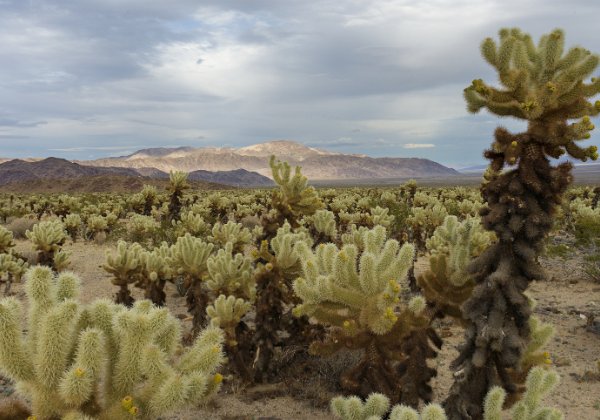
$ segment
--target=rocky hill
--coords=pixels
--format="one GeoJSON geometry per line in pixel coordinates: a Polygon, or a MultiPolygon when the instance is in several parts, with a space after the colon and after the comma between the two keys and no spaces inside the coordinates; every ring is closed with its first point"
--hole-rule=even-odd
{"type": "MultiPolygon", "coordinates": [[[[43,193],[62,193],[69,192],[73,193],[100,192],[135,192],[141,190],[144,184],[149,184],[164,188],[168,183],[168,179],[156,179],[140,175],[135,169],[127,168],[97,167],[80,165],[63,159],[55,158],[49,158],[31,162],[16,159],[0,163],[0,191],[26,193],[30,192],[43,193]]],[[[192,182],[192,187],[200,189],[224,189],[232,187],[221,184],[198,180],[192,182]]]]}
{"type": "Polygon", "coordinates": [[[144,149],[127,156],[79,162],[83,165],[107,167],[140,168],[155,168],[161,171],[179,170],[190,172],[201,170],[208,171],[228,171],[240,169],[257,172],[270,178],[271,170],[268,164],[269,157],[274,154],[280,159],[287,161],[292,165],[302,165],[303,173],[311,180],[338,180],[422,177],[445,177],[459,174],[458,172],[428,159],[412,158],[374,158],[369,156],[337,153],[305,146],[299,143],[290,141],[274,141],[240,148],[192,148],[188,147],[168,149],[169,148],[144,149]]]}

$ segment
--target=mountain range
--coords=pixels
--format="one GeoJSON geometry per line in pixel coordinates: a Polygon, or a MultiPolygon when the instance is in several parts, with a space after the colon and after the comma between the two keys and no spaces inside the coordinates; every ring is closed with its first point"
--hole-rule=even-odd
{"type": "Polygon", "coordinates": [[[458,175],[457,171],[427,159],[411,158],[375,158],[363,155],[337,153],[306,146],[296,142],[282,140],[269,142],[238,148],[196,148],[188,147],[143,149],[129,155],[95,160],[70,161],[58,158],[0,159],[0,186],[3,190],[20,191],[35,189],[42,191],[54,191],[61,190],[75,192],[110,191],[113,184],[115,190],[134,191],[146,183],[165,183],[169,176],[168,171],[177,170],[188,172],[190,181],[198,182],[208,188],[228,187],[268,187],[274,185],[268,159],[273,155],[293,166],[299,165],[309,180],[319,183],[328,182],[358,183],[366,181],[383,182],[411,178],[446,178],[458,175]]]}
{"type": "MultiPolygon", "coordinates": [[[[162,173],[160,177],[149,177],[141,175],[137,170],[129,168],[94,167],[80,165],[60,158],[48,158],[28,161],[16,159],[0,163],[0,191],[25,193],[32,192],[75,192],[79,193],[98,192],[135,192],[141,190],[144,184],[149,184],[164,187],[168,184],[168,174],[162,173]]],[[[223,189],[232,187],[221,183],[203,181],[200,177],[189,178],[194,188],[203,189],[223,189]]],[[[265,178],[271,184],[273,182],[265,178]]]]}
{"type": "Polygon", "coordinates": [[[98,167],[142,168],[152,168],[165,172],[176,170],[191,172],[199,170],[210,171],[228,171],[242,169],[270,177],[272,173],[268,163],[271,154],[293,166],[302,166],[302,172],[311,180],[345,180],[434,177],[443,177],[457,175],[457,171],[430,160],[418,158],[375,158],[363,155],[337,153],[306,146],[293,141],[279,140],[239,148],[215,147],[194,148],[188,147],[143,149],[126,156],[76,162],[80,164],[98,167]]]}

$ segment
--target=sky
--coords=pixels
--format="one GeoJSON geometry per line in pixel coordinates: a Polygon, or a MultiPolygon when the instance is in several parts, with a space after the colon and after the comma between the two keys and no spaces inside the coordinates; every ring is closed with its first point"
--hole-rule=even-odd
{"type": "MultiPolygon", "coordinates": [[[[371,156],[424,157],[457,168],[483,163],[482,151],[489,146],[494,128],[500,124],[514,130],[524,129],[523,123],[482,113],[468,114],[461,92],[476,77],[494,82],[497,76],[479,55],[479,45],[486,36],[496,37],[500,28],[517,26],[537,38],[557,27],[565,29],[567,46],[581,45],[600,54],[597,26],[600,4],[597,0],[304,0],[0,0],[0,157],[57,157],[85,159],[124,155],[146,147],[239,147],[283,138],[337,152],[366,154],[371,156]]],[[[595,134],[587,144],[599,144],[600,135],[595,134]]]]}

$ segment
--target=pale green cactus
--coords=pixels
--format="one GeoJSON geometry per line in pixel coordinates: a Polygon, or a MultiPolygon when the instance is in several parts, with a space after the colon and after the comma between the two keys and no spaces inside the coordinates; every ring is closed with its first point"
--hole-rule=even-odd
{"type": "Polygon", "coordinates": [[[75,213],[71,213],[66,215],[63,219],[63,223],[67,232],[70,236],[74,242],[82,227],[82,219],[80,214],[75,213]]]}
{"type": "Polygon", "coordinates": [[[116,302],[131,306],[134,301],[128,288],[129,284],[134,283],[140,280],[140,271],[141,267],[140,254],[143,249],[138,243],[129,244],[124,241],[119,241],[117,245],[116,255],[107,250],[106,258],[106,262],[102,268],[113,276],[111,280],[113,284],[119,286],[120,289],[116,296],[116,302]]]}
{"type": "Polygon", "coordinates": [[[38,252],[38,263],[46,266],[54,267],[54,256],[60,249],[66,240],[67,236],[64,226],[59,220],[53,220],[51,221],[44,221],[34,225],[31,231],[29,230],[26,231],[26,237],[33,242],[34,247],[38,252]]]}
{"type": "Polygon", "coordinates": [[[202,239],[194,237],[187,233],[186,235],[178,238],[172,249],[172,263],[178,274],[189,276],[196,279],[201,279],[202,275],[206,273],[207,269],[206,263],[214,248],[213,244],[205,242],[202,239]]]}
{"type": "Polygon", "coordinates": [[[170,199],[168,207],[168,213],[170,220],[176,220],[179,218],[181,211],[181,199],[182,199],[184,190],[191,188],[187,181],[189,174],[184,172],[178,171],[170,171],[170,183],[168,189],[171,193],[170,199]]]}
{"type": "Polygon", "coordinates": [[[334,244],[320,245],[314,253],[301,241],[298,246],[302,257],[302,265],[304,276],[294,282],[294,292],[304,302],[295,308],[295,313],[313,316],[318,320],[347,330],[350,334],[366,330],[379,335],[389,332],[398,319],[395,310],[401,283],[412,264],[414,249],[409,243],[401,247],[396,240],[387,240],[385,228],[378,226],[364,233],[363,239],[365,246],[361,256],[355,245],[344,245],[340,251],[334,244]],[[337,309],[340,305],[346,309],[346,315],[340,316],[337,309]]]}
{"type": "Polygon", "coordinates": [[[95,238],[98,234],[107,232],[109,228],[109,224],[107,218],[96,214],[91,214],[87,219],[86,223],[86,227],[88,234],[91,238],[95,238]]]}
{"type": "Polygon", "coordinates": [[[166,296],[164,289],[166,282],[173,279],[174,275],[174,270],[171,265],[172,250],[165,241],[160,246],[155,248],[151,251],[143,251],[139,253],[140,269],[140,273],[144,280],[145,298],[150,300],[156,305],[161,306],[165,304],[166,296]]]}
{"type": "MultiPolygon", "coordinates": [[[[220,295],[219,297],[212,302],[212,304],[207,307],[207,313],[211,321],[211,326],[222,328],[228,337],[235,337],[235,328],[245,314],[252,308],[252,304],[244,299],[231,296],[220,295]]],[[[236,344],[230,342],[229,345],[236,344]]]]}
{"type": "Polygon", "coordinates": [[[272,156],[269,163],[272,170],[272,177],[279,187],[279,198],[282,205],[286,207],[286,212],[298,217],[302,215],[310,215],[323,206],[314,187],[308,186],[308,180],[301,172],[301,168],[297,166],[293,176],[291,174],[291,166],[286,162],[277,162],[275,156],[272,156]]]}
{"type": "Polygon", "coordinates": [[[6,296],[10,294],[10,290],[13,282],[19,283],[29,265],[22,259],[10,253],[0,253],[0,283],[5,283],[5,288],[4,295],[6,296]]]}
{"type": "Polygon", "coordinates": [[[249,244],[252,239],[252,234],[249,229],[244,227],[242,224],[230,221],[225,224],[221,224],[220,222],[215,223],[212,229],[212,236],[208,237],[211,242],[224,246],[228,243],[231,243],[235,252],[238,252],[243,250],[244,245],[249,244]]]}
{"type": "Polygon", "coordinates": [[[331,239],[336,238],[338,234],[336,225],[335,216],[333,212],[326,210],[317,210],[314,215],[309,218],[309,221],[311,221],[317,234],[321,235],[325,238],[331,239]]]}
{"type": "Polygon", "coordinates": [[[481,227],[479,218],[468,218],[460,222],[456,216],[450,215],[445,218],[443,224],[436,228],[433,234],[426,242],[426,246],[431,254],[429,261],[429,269],[418,276],[417,282],[428,301],[436,305],[436,310],[443,316],[451,316],[462,321],[462,305],[471,295],[473,287],[472,275],[468,272],[468,266],[474,258],[481,254],[495,239],[493,232],[486,231],[481,227]]]}
{"type": "Polygon", "coordinates": [[[15,245],[13,239],[13,233],[2,226],[0,226],[0,254],[8,253],[10,249],[14,247],[15,245]]]}
{"type": "MultiPolygon", "coordinates": [[[[511,410],[510,420],[561,420],[565,417],[558,409],[545,407],[541,405],[541,400],[556,387],[560,379],[557,373],[553,371],[548,371],[540,367],[533,367],[527,376],[526,385],[526,390],[520,401],[515,404],[511,410]]],[[[499,387],[494,387],[489,392],[485,400],[484,407],[484,420],[500,420],[503,403],[506,396],[506,391],[499,387]]]]}
{"type": "Polygon", "coordinates": [[[349,397],[336,397],[331,400],[330,404],[330,408],[334,416],[342,420],[381,420],[389,410],[390,406],[389,398],[382,394],[372,393],[364,402],[359,398],[355,396],[349,397]]]}
{"type": "Polygon", "coordinates": [[[436,228],[432,236],[426,242],[426,246],[432,256],[447,255],[448,280],[455,286],[461,286],[469,280],[469,275],[467,272],[467,266],[471,260],[481,254],[495,239],[494,233],[483,229],[479,218],[469,218],[459,223],[457,216],[447,216],[444,220],[443,224],[436,228]]]}
{"type": "Polygon", "coordinates": [[[58,273],[65,271],[70,265],[69,256],[70,258],[70,253],[66,252],[62,250],[60,250],[54,254],[52,266],[53,267],[55,271],[60,272],[58,273]]]}
{"type": "Polygon", "coordinates": [[[205,280],[208,273],[207,262],[214,248],[214,244],[205,242],[202,239],[193,237],[189,233],[184,236],[178,238],[172,249],[171,263],[178,274],[183,276],[184,280],[184,287],[186,290],[186,296],[188,311],[193,317],[193,325],[192,334],[197,334],[206,322],[206,308],[208,304],[208,294],[204,286],[205,280]]]}
{"type": "Polygon", "coordinates": [[[36,267],[27,272],[26,289],[29,311],[27,334],[23,336],[21,324],[22,304],[16,299],[8,298],[0,300],[0,371],[16,382],[18,392],[31,403],[31,418],[87,418],[97,420],[123,420],[132,418],[155,419],[171,411],[206,399],[218,391],[222,376],[215,372],[224,361],[222,350],[223,332],[215,328],[206,329],[188,350],[181,352],[179,342],[181,328],[178,321],[165,309],[157,309],[148,301],[140,301],[131,310],[106,300],[98,300],[86,306],[77,303],[80,279],[71,274],[64,274],[55,279],[49,269],[36,267]]]}
{"type": "MultiPolygon", "coordinates": [[[[513,407],[509,417],[503,416],[502,410],[506,393],[501,387],[494,387],[488,392],[483,405],[483,420],[499,420],[503,419],[518,420],[561,420],[565,417],[559,410],[542,406],[540,401],[559,383],[559,376],[554,372],[545,370],[541,368],[533,368],[527,378],[526,391],[522,400],[513,407]]],[[[437,404],[427,404],[420,412],[404,405],[397,405],[390,407],[390,400],[384,395],[376,393],[370,395],[364,402],[356,396],[346,397],[336,397],[331,400],[330,407],[332,414],[337,418],[343,420],[382,420],[386,418],[390,420],[444,420],[448,418],[443,408],[437,404]]]]}
{"type": "Polygon", "coordinates": [[[187,232],[193,236],[200,236],[205,234],[209,231],[209,227],[201,215],[196,213],[192,211],[188,211],[182,213],[179,220],[172,220],[172,224],[175,231],[177,237],[184,236],[187,232]]]}
{"type": "Polygon", "coordinates": [[[282,227],[277,230],[277,234],[271,241],[271,248],[276,259],[278,268],[284,272],[289,279],[296,274],[300,268],[299,263],[302,255],[297,251],[297,244],[302,243],[309,249],[312,245],[312,240],[308,234],[304,232],[292,233],[290,224],[286,222],[282,227]]]}
{"type": "Polygon", "coordinates": [[[206,280],[206,285],[211,291],[217,295],[232,295],[252,301],[256,294],[256,287],[253,273],[252,260],[240,253],[234,254],[232,243],[227,243],[224,249],[220,249],[217,254],[208,258],[206,264],[210,278],[206,280]]]}
{"type": "Polygon", "coordinates": [[[389,228],[393,224],[395,219],[394,215],[389,215],[389,209],[377,206],[370,209],[370,218],[373,225],[380,225],[384,227],[389,228]]]}
{"type": "Polygon", "coordinates": [[[154,237],[161,227],[160,223],[152,217],[138,214],[132,214],[127,221],[127,230],[130,240],[138,242],[146,242],[154,237]]]}

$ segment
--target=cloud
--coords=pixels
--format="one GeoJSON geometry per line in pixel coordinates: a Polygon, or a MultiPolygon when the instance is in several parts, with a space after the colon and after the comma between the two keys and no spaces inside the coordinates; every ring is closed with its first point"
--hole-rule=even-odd
{"type": "Polygon", "coordinates": [[[425,143],[408,143],[403,145],[403,147],[406,149],[415,149],[430,148],[434,148],[435,146],[435,144],[425,143]]]}
{"type": "Polygon", "coordinates": [[[471,0],[442,1],[378,0],[318,0],[307,2],[285,2],[278,0],[174,0],[163,2],[88,0],[1,0],[0,35],[4,46],[0,51],[0,145],[15,156],[58,154],[81,159],[93,150],[99,157],[135,147],[158,147],[173,144],[195,146],[227,144],[238,147],[276,138],[287,138],[324,148],[383,156],[422,156],[442,162],[482,162],[481,151],[490,144],[494,125],[519,125],[487,115],[467,115],[461,90],[474,78],[496,80],[496,75],[478,54],[481,39],[494,35],[501,26],[520,26],[536,38],[558,25],[566,29],[568,45],[579,44],[592,49],[597,43],[593,30],[600,3],[586,0],[565,1],[471,0]],[[429,148],[406,148],[418,144],[435,144],[429,148]],[[5,136],[22,139],[12,143],[5,136]]]}

